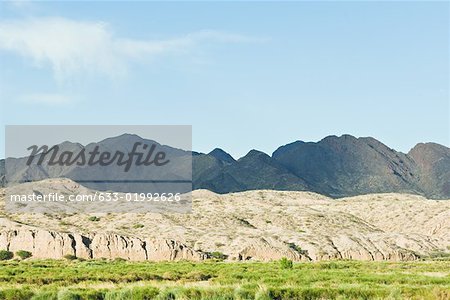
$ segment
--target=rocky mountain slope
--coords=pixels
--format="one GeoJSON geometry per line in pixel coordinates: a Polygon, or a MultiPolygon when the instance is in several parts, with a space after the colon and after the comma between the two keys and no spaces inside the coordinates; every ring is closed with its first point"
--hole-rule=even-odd
{"type": "MultiPolygon", "coordinates": [[[[174,192],[185,192],[191,190],[192,166],[192,156],[191,152],[160,144],[152,140],[147,140],[132,134],[124,134],[119,136],[103,140],[97,143],[91,143],[85,146],[67,141],[57,145],[58,149],[56,161],[64,153],[68,153],[75,157],[83,150],[85,154],[84,162],[81,166],[76,163],[60,165],[51,165],[49,162],[55,152],[49,150],[49,154],[44,156],[39,166],[38,162],[41,158],[41,154],[32,157],[18,158],[7,158],[3,166],[4,170],[0,171],[0,175],[6,173],[6,182],[19,183],[50,178],[66,177],[81,183],[90,188],[100,190],[107,190],[127,192],[153,192],[165,189],[174,192]],[[100,153],[107,151],[110,156],[108,160],[119,151],[124,154],[123,162],[128,160],[128,153],[132,152],[135,143],[140,143],[138,150],[147,156],[147,152],[141,148],[145,144],[149,147],[155,146],[153,153],[163,152],[166,160],[172,163],[156,167],[152,165],[137,165],[133,163],[131,170],[125,170],[125,164],[118,165],[118,158],[113,163],[104,165],[97,163],[90,167],[86,162],[90,161],[89,153],[96,151],[100,153]],[[188,184],[169,183],[178,180],[186,180],[188,184]],[[165,183],[154,183],[155,180],[165,180],[165,183]],[[33,158],[32,164],[27,165],[27,160],[33,158]]],[[[92,161],[99,160],[101,153],[92,161]]],[[[48,145],[50,149],[54,145],[48,145]]]]}
{"type": "Polygon", "coordinates": [[[368,193],[393,192],[422,194],[423,190],[419,184],[417,168],[413,160],[406,155],[389,148],[373,138],[357,138],[347,135],[340,137],[330,136],[317,143],[296,142],[279,148],[273,155],[274,159],[279,162],[300,178],[305,178],[316,191],[335,197],[341,197],[351,195],[358,195],[368,193]]]}
{"type": "Polygon", "coordinates": [[[214,156],[210,154],[199,154],[193,157],[194,188],[199,189],[203,188],[220,193],[257,189],[296,190],[301,191],[306,190],[315,192],[332,197],[342,197],[373,193],[384,193],[389,192],[417,194],[436,199],[450,199],[450,148],[436,144],[419,144],[406,154],[394,150],[390,148],[373,138],[358,138],[348,135],[338,136],[329,136],[316,143],[298,141],[278,148],[271,157],[262,153],[255,155],[259,151],[253,150],[243,157],[234,162],[221,160],[219,156],[214,156]],[[266,169],[270,164],[271,170],[266,169]]]}
{"type": "Polygon", "coordinates": [[[438,198],[442,195],[450,195],[450,153],[449,148],[435,143],[420,143],[413,148],[408,154],[415,163],[419,171],[418,174],[418,185],[422,188],[425,193],[431,197],[438,198]]]}
{"type": "MultiPolygon", "coordinates": [[[[207,189],[214,192],[221,193],[263,189],[311,191],[336,198],[363,194],[392,192],[417,194],[434,199],[450,199],[450,148],[441,145],[430,143],[417,145],[407,154],[395,151],[373,138],[358,138],[348,135],[338,136],[329,136],[316,143],[298,141],[278,148],[271,156],[253,149],[245,156],[236,160],[223,150],[215,149],[207,154],[184,151],[161,145],[157,146],[170,154],[174,162],[164,169],[158,169],[158,175],[153,168],[134,168],[126,174],[127,179],[135,179],[139,180],[152,178],[177,180],[190,178],[191,174],[189,167],[192,162],[192,184],[194,189],[207,189]]],[[[102,178],[122,179],[124,175],[121,169],[113,166],[93,168],[67,167],[50,168],[32,166],[28,168],[20,167],[19,160],[8,160],[12,166],[10,176],[19,181],[31,178],[66,177],[82,183],[91,188],[101,190],[140,191],[148,186],[144,184],[106,184],[97,181],[102,178]],[[91,177],[94,182],[84,182],[91,177]]],[[[85,149],[91,149],[98,145],[105,149],[120,149],[126,153],[135,141],[154,143],[134,135],[127,134],[87,145],[85,149]]],[[[78,148],[82,145],[67,142],[60,145],[64,149],[78,148]]],[[[0,160],[0,182],[4,183],[5,163],[0,160]]],[[[181,189],[190,188],[190,184],[180,186],[181,189]]]]}
{"type": "MultiPolygon", "coordinates": [[[[149,213],[145,214],[83,213],[63,214],[49,211],[43,214],[11,214],[0,207],[0,249],[32,251],[34,257],[60,258],[68,254],[86,258],[122,258],[134,260],[176,260],[180,259],[203,260],[215,252],[220,252],[230,260],[269,260],[287,257],[296,260],[351,259],[364,260],[412,260],[441,251],[450,252],[450,200],[428,200],[420,196],[404,194],[374,194],[334,200],[322,195],[309,192],[276,191],[266,190],[250,191],[221,195],[205,190],[193,191],[193,209],[191,214],[149,213]]],[[[30,184],[34,192],[43,192],[48,190],[73,193],[88,192],[85,188],[68,179],[54,179],[25,184],[18,187],[28,190],[30,184]]],[[[4,188],[0,197],[5,198],[4,188]]]]}
{"type": "Polygon", "coordinates": [[[245,156],[234,162],[223,161],[209,155],[200,155],[193,158],[193,184],[194,188],[199,188],[206,189],[220,193],[224,193],[249,190],[263,189],[286,190],[308,190],[307,184],[300,178],[290,172],[289,170],[266,154],[260,151],[252,150],[245,156]],[[197,165],[202,165],[204,169],[203,172],[197,173],[198,169],[197,165]]]}

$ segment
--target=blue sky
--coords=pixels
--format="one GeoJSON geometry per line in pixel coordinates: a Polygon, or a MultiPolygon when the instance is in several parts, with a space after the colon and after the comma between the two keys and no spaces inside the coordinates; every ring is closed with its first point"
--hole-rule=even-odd
{"type": "Polygon", "coordinates": [[[450,137],[449,78],[449,2],[262,2],[178,3],[132,2],[32,2],[15,1],[0,3],[0,70],[1,126],[19,124],[193,124],[193,149],[205,153],[219,146],[238,158],[254,148],[271,154],[278,146],[297,140],[316,141],[330,134],[340,135],[346,133],[358,136],[373,136],[393,148],[406,152],[417,143],[431,141],[449,146],[450,137]]]}

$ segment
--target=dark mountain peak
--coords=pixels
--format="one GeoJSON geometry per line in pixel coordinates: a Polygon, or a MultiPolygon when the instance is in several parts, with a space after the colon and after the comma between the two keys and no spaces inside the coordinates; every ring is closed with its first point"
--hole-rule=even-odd
{"type": "Polygon", "coordinates": [[[258,150],[252,149],[243,157],[238,160],[241,161],[249,159],[262,159],[260,158],[266,159],[270,159],[270,156],[263,152],[258,150]]]}
{"type": "Polygon", "coordinates": [[[208,155],[210,155],[216,158],[221,161],[229,163],[233,163],[236,161],[230,154],[219,148],[215,148],[215,149],[211,151],[208,155]]]}
{"type": "Polygon", "coordinates": [[[157,146],[161,146],[160,144],[152,140],[145,139],[135,134],[130,134],[126,133],[113,137],[104,139],[99,142],[95,143],[91,143],[85,147],[88,149],[90,149],[96,146],[98,146],[103,149],[111,149],[115,151],[130,152],[133,147],[135,143],[139,142],[143,144],[154,144],[157,146]]]}
{"type": "Polygon", "coordinates": [[[296,149],[300,147],[305,144],[307,144],[303,141],[297,140],[297,141],[281,146],[275,150],[272,154],[273,159],[276,156],[285,154],[287,152],[291,151],[292,149],[296,149]]]}
{"type": "Polygon", "coordinates": [[[443,145],[436,143],[430,142],[426,142],[428,143],[419,143],[414,146],[409,152],[408,154],[411,155],[420,154],[418,153],[426,152],[431,153],[429,152],[448,153],[450,152],[449,148],[443,145]]]}
{"type": "Polygon", "coordinates": [[[361,155],[365,156],[368,152],[375,152],[383,156],[398,156],[400,153],[391,148],[390,148],[378,140],[372,137],[355,137],[349,134],[345,134],[340,136],[329,136],[321,140],[317,144],[330,150],[333,151],[337,154],[344,152],[350,152],[356,155],[361,155]]]}
{"type": "MultiPolygon", "coordinates": [[[[213,188],[213,190],[220,193],[246,190],[263,189],[290,190],[307,190],[307,184],[301,179],[297,177],[265,153],[257,150],[251,150],[243,157],[231,164],[225,164],[211,168],[205,173],[206,177],[203,177],[203,180],[194,180],[194,186],[202,188],[213,188]]],[[[200,162],[201,166],[205,164],[206,157],[203,157],[203,162],[200,162]]],[[[208,154],[207,157],[214,158],[208,154]]]]}
{"type": "MultiPolygon", "coordinates": [[[[299,145],[305,144],[306,142],[299,140],[296,141],[291,143],[289,143],[283,146],[299,145]]],[[[283,147],[282,145],[281,147],[283,147]]]]}
{"type": "Polygon", "coordinates": [[[117,138],[130,138],[137,139],[141,139],[143,138],[136,134],[123,133],[125,134],[122,134],[116,137],[117,138]]]}
{"type": "Polygon", "coordinates": [[[84,146],[79,143],[74,143],[69,141],[65,141],[57,145],[62,151],[72,151],[78,149],[80,149],[84,146]]]}
{"type": "Polygon", "coordinates": [[[263,152],[258,150],[252,149],[244,156],[238,159],[237,162],[242,165],[247,164],[251,164],[258,163],[256,164],[263,163],[269,163],[269,164],[275,161],[274,159],[267,154],[263,152]]]}
{"type": "Polygon", "coordinates": [[[388,147],[378,140],[374,138],[369,136],[367,137],[356,137],[352,135],[348,134],[344,134],[340,136],[332,135],[328,136],[319,141],[318,143],[340,143],[344,144],[346,143],[350,144],[352,143],[363,144],[378,145],[388,147]]]}
{"type": "Polygon", "coordinates": [[[428,196],[432,197],[441,198],[443,197],[450,198],[450,148],[436,143],[419,143],[409,151],[408,155],[415,163],[418,169],[418,175],[420,179],[421,186],[428,196]]]}
{"type": "Polygon", "coordinates": [[[334,155],[340,155],[340,153],[349,152],[356,153],[361,151],[359,150],[364,143],[363,143],[355,137],[350,135],[345,135],[337,136],[331,135],[333,136],[328,136],[316,143],[310,143],[312,144],[307,143],[304,148],[308,149],[308,151],[324,151],[327,153],[334,153],[334,155]]]}
{"type": "Polygon", "coordinates": [[[317,142],[308,142],[298,141],[279,147],[271,156],[277,159],[283,156],[293,158],[303,157],[306,163],[314,163],[310,160],[319,160],[318,163],[324,163],[323,159],[324,159],[326,155],[338,155],[343,152],[361,152],[357,149],[366,144],[359,139],[349,134],[345,134],[340,136],[330,135],[317,142]]]}
{"type": "Polygon", "coordinates": [[[104,139],[98,143],[109,143],[107,144],[114,143],[131,143],[147,141],[148,142],[155,142],[151,140],[147,140],[135,134],[130,134],[126,133],[113,137],[104,139]]]}
{"type": "Polygon", "coordinates": [[[436,143],[419,143],[410,150],[408,154],[418,165],[422,167],[427,166],[427,168],[434,168],[434,164],[440,161],[441,165],[445,163],[448,167],[450,162],[450,148],[436,143]]]}
{"type": "Polygon", "coordinates": [[[285,146],[275,152],[273,157],[281,164],[297,176],[311,183],[317,190],[332,196],[339,196],[387,191],[417,192],[417,180],[413,175],[414,163],[406,155],[391,149],[382,143],[370,137],[357,138],[347,134],[340,136],[329,136],[316,143],[296,143],[285,146]]]}
{"type": "Polygon", "coordinates": [[[68,141],[64,141],[58,145],[65,146],[83,146],[80,143],[68,141]]]}
{"type": "Polygon", "coordinates": [[[368,144],[376,145],[380,145],[387,146],[380,141],[374,138],[369,136],[370,137],[359,137],[358,140],[362,141],[368,144]]]}
{"type": "Polygon", "coordinates": [[[340,142],[355,142],[359,139],[349,134],[344,134],[340,136],[332,135],[328,136],[319,141],[318,143],[325,143],[329,142],[333,143],[340,142]]]}
{"type": "Polygon", "coordinates": [[[206,155],[203,153],[195,151],[191,151],[192,156],[195,156],[206,155]]]}

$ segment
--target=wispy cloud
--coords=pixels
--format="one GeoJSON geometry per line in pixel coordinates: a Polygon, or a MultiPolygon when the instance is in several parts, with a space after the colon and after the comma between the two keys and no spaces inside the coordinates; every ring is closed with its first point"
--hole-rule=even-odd
{"type": "Polygon", "coordinates": [[[48,93],[35,93],[33,94],[26,94],[19,97],[20,101],[25,103],[32,104],[37,104],[42,105],[53,106],[64,105],[73,102],[73,99],[70,97],[62,94],[48,93]]]}
{"type": "Polygon", "coordinates": [[[40,18],[36,19],[5,21],[0,22],[0,50],[12,51],[32,61],[35,66],[42,67],[50,66],[55,76],[59,80],[78,74],[95,73],[115,77],[126,72],[131,59],[143,59],[166,53],[176,53],[185,52],[192,49],[199,44],[209,42],[226,43],[258,42],[263,40],[242,35],[210,30],[195,32],[183,36],[161,40],[133,39],[116,36],[109,24],[102,22],[77,21],[63,18],[40,18]]]}

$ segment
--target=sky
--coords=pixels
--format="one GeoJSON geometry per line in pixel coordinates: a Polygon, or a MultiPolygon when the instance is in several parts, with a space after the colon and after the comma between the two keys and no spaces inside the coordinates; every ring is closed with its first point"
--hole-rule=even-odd
{"type": "MultiPolygon", "coordinates": [[[[35,2],[14,1],[0,3],[0,126],[13,125],[192,125],[193,149],[205,153],[218,146],[238,158],[254,148],[270,154],[280,146],[297,140],[317,141],[329,135],[373,136],[394,149],[406,152],[418,142],[435,142],[450,146],[449,63],[449,2],[129,2],[35,2]]],[[[0,157],[4,157],[4,130],[0,130],[0,157]]]]}

